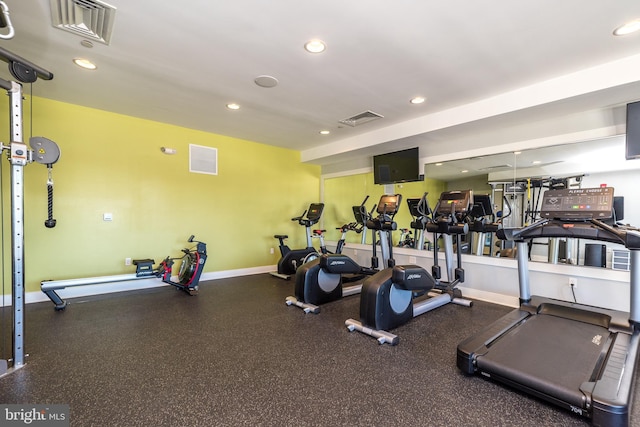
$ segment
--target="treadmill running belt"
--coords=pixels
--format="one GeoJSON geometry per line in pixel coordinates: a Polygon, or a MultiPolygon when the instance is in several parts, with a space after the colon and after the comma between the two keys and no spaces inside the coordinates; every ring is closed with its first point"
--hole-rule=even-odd
{"type": "Polygon", "coordinates": [[[564,318],[539,314],[531,317],[524,323],[499,339],[489,347],[488,354],[477,356],[477,366],[480,371],[497,376],[576,406],[580,408],[584,407],[584,395],[580,390],[581,383],[590,381],[599,357],[607,343],[610,333],[607,328],[564,318]]]}

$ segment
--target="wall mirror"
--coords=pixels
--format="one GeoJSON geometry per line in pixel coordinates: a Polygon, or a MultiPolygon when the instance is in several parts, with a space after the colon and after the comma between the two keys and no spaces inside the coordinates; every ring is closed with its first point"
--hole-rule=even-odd
{"type": "MultiPolygon", "coordinates": [[[[505,226],[514,227],[533,222],[536,218],[537,202],[541,202],[541,194],[546,188],[536,189],[535,183],[567,179],[570,185],[584,188],[604,186],[614,187],[615,195],[623,198],[624,214],[623,223],[640,226],[640,200],[633,195],[638,191],[636,182],[640,179],[640,160],[625,160],[625,135],[612,137],[521,151],[481,156],[425,165],[425,177],[445,182],[448,190],[471,188],[475,194],[487,194],[491,196],[498,219],[511,213],[504,221],[505,226]],[[505,207],[504,197],[508,202],[505,207]]],[[[587,260],[585,246],[588,242],[572,241],[533,242],[531,261],[564,262],[583,265],[587,260]]],[[[495,256],[500,253],[500,246],[488,235],[471,235],[469,252],[476,255],[495,256]]],[[[610,245],[606,248],[608,255],[606,263],[609,267],[613,261],[615,245],[610,245]]]]}

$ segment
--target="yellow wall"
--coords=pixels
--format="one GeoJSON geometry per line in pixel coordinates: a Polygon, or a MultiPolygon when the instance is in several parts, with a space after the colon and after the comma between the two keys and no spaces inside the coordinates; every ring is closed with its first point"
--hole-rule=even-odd
{"type": "MultiPolygon", "coordinates": [[[[374,184],[373,172],[334,178],[324,179],[324,200],[326,205],[323,217],[324,221],[324,227],[327,231],[327,239],[338,240],[341,234],[335,229],[346,223],[354,221],[352,207],[360,204],[366,196],[370,196],[366,203],[368,212],[376,204],[384,193],[385,186],[374,184]]],[[[434,207],[440,195],[446,188],[446,182],[426,178],[424,181],[398,184],[394,184],[394,193],[400,193],[403,197],[402,204],[395,218],[398,228],[409,228],[412,219],[406,203],[406,198],[421,198],[424,192],[428,192],[428,199],[430,206],[434,207]]],[[[354,233],[348,233],[347,242],[360,242],[360,236],[354,233]]],[[[397,244],[400,236],[400,232],[393,232],[394,244],[397,244]]]]}
{"type": "MultiPolygon", "coordinates": [[[[289,234],[291,247],[304,247],[304,232],[288,219],[304,211],[309,203],[319,199],[320,167],[300,163],[299,152],[247,141],[34,97],[33,135],[47,137],[59,145],[62,153],[60,161],[53,167],[55,228],[47,229],[42,225],[47,216],[46,167],[36,163],[25,166],[25,229],[26,291],[37,291],[41,280],[133,273],[135,268],[124,266],[124,258],[153,258],[158,262],[167,255],[178,256],[190,234],[207,243],[209,258],[204,271],[220,271],[276,264],[279,257],[277,249],[273,255],[268,250],[278,246],[273,234],[289,234]],[[218,148],[218,176],[189,173],[189,144],[218,148]],[[165,155],[160,150],[161,146],[176,148],[177,155],[165,155]],[[113,222],[102,221],[105,212],[113,213],[113,222]]],[[[11,253],[9,164],[3,155],[5,282],[11,283],[11,253]]],[[[25,141],[30,137],[30,103],[24,101],[25,141]]],[[[4,128],[8,139],[8,105],[1,105],[0,128],[4,128]]]]}
{"type": "Polygon", "coordinates": [[[469,178],[464,178],[447,182],[447,190],[455,191],[456,190],[464,190],[469,189],[473,190],[473,194],[491,194],[492,189],[488,182],[488,175],[482,175],[469,178]]]}

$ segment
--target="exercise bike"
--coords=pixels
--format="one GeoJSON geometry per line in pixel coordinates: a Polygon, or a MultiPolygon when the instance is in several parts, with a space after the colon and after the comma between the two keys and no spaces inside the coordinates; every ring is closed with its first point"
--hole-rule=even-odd
{"type": "Polygon", "coordinates": [[[320,305],[360,293],[362,287],[362,283],[346,287],[342,285],[347,281],[361,280],[378,272],[378,265],[376,232],[380,235],[379,239],[384,266],[393,266],[391,236],[390,232],[396,228],[396,223],[392,220],[399,209],[402,195],[383,195],[378,204],[372,209],[371,213],[367,213],[364,204],[366,200],[357,209],[361,216],[366,218],[364,222],[367,228],[373,230],[371,267],[363,267],[344,254],[323,254],[318,259],[310,261],[299,268],[296,273],[295,296],[290,296],[285,299],[285,303],[289,306],[296,306],[302,309],[306,313],[312,313],[316,314],[320,312],[320,305]],[[372,219],[373,209],[377,210],[378,217],[372,219]]]}
{"type": "Polygon", "coordinates": [[[453,250],[452,235],[455,235],[459,248],[460,244],[460,235],[468,233],[468,224],[462,222],[472,204],[472,192],[468,190],[463,192],[443,192],[433,215],[433,221],[426,223],[426,229],[434,234],[434,263],[431,274],[418,265],[391,266],[366,279],[362,287],[360,303],[360,321],[349,319],[344,322],[349,331],[358,331],[377,339],[379,344],[389,343],[396,346],[399,341],[398,336],[387,331],[405,324],[413,318],[449,303],[472,306],[472,301],[463,299],[460,290],[456,288],[458,283],[464,282],[464,272],[462,268],[460,250],[457,254],[457,269],[452,267],[453,250]],[[440,267],[438,263],[438,235],[442,236],[444,242],[448,281],[442,281],[440,267]],[[414,303],[413,299],[427,295],[426,298],[414,303]]]}
{"type": "Polygon", "coordinates": [[[195,247],[182,249],[184,255],[180,257],[167,257],[154,269],[154,259],[140,259],[132,260],[136,268],[136,274],[108,276],[74,279],[41,281],[41,289],[55,305],[55,311],[65,310],[67,303],[54,291],[69,287],[109,283],[142,279],[153,277],[161,278],[162,282],[173,286],[191,295],[197,295],[199,288],[199,282],[207,257],[206,243],[194,240],[194,235],[190,235],[188,243],[196,243],[195,247]],[[176,261],[181,261],[176,282],[172,280],[173,267],[176,261]]]}
{"type": "MultiPolygon", "coordinates": [[[[319,254],[313,246],[313,236],[311,227],[320,220],[324,207],[324,203],[313,203],[299,216],[290,219],[296,221],[301,225],[305,227],[306,233],[307,247],[303,249],[290,249],[284,242],[288,235],[274,235],[275,238],[279,240],[279,248],[281,257],[277,265],[277,271],[269,273],[284,280],[288,280],[296,271],[299,266],[318,257],[319,254]]],[[[322,237],[322,232],[319,236],[322,237]]]]}

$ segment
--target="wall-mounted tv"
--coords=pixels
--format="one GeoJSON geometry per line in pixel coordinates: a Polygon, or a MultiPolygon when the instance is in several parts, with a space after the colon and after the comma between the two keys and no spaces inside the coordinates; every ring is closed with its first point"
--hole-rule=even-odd
{"type": "Polygon", "coordinates": [[[375,184],[390,184],[402,182],[420,181],[424,178],[421,174],[419,156],[419,149],[417,147],[409,149],[373,156],[374,178],[375,184]]]}
{"type": "Polygon", "coordinates": [[[626,119],[626,159],[628,160],[640,158],[640,101],[627,104],[626,119]]]}

